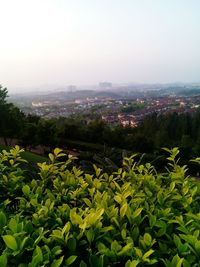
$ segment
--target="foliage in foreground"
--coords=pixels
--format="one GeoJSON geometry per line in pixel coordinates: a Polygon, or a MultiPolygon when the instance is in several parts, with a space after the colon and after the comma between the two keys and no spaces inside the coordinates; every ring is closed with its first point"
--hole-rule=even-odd
{"type": "Polygon", "coordinates": [[[53,154],[49,154],[49,163],[38,163],[39,178],[29,181],[30,177],[28,166],[25,171],[19,166],[25,162],[20,156],[22,150],[17,146],[8,152],[4,150],[0,156],[0,190],[1,194],[0,211],[0,266],[18,266],[23,267],[49,266],[53,267],[64,266],[78,266],[82,267],[91,266],[97,267],[112,266],[138,267],[143,266],[158,266],[177,267],[200,266],[200,214],[199,209],[200,189],[198,184],[190,177],[186,176],[186,166],[179,166],[176,157],[179,152],[177,148],[167,150],[170,154],[169,159],[169,170],[164,174],[158,174],[151,164],[137,165],[134,161],[134,156],[124,159],[123,167],[110,175],[103,173],[98,167],[94,166],[94,175],[84,173],[75,167],[68,168],[74,158],[69,158],[65,163],[57,160],[64,155],[61,150],[55,149],[53,154]]]}

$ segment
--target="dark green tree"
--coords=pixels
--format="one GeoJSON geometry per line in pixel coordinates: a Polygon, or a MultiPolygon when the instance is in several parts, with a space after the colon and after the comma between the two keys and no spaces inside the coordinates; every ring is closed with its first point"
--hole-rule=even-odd
{"type": "Polygon", "coordinates": [[[23,127],[23,123],[25,115],[15,106],[11,103],[7,103],[8,92],[7,88],[3,88],[0,84],[0,135],[3,139],[6,146],[10,145],[8,140],[11,139],[15,138],[19,139],[21,135],[23,127]]]}
{"type": "Polygon", "coordinates": [[[45,146],[47,150],[51,151],[54,147],[56,147],[58,142],[57,137],[57,129],[54,121],[52,120],[43,120],[41,119],[38,124],[37,131],[37,143],[45,146]]]}

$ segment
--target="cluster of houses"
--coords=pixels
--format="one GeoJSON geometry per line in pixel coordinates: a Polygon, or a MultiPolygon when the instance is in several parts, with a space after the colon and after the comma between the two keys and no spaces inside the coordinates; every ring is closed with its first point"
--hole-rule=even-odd
{"type": "Polygon", "coordinates": [[[124,127],[127,127],[128,126],[133,128],[137,126],[138,122],[137,118],[135,117],[137,116],[126,114],[120,114],[116,115],[104,115],[102,116],[102,120],[109,124],[120,124],[124,127]]]}
{"type": "Polygon", "coordinates": [[[175,112],[178,114],[185,113],[194,113],[195,111],[199,106],[199,105],[190,105],[182,99],[171,99],[167,98],[165,99],[152,101],[150,106],[148,106],[145,108],[137,110],[131,114],[123,113],[122,113],[115,115],[104,115],[102,116],[102,120],[109,124],[119,124],[123,126],[124,127],[133,127],[131,128],[137,127],[137,126],[140,122],[144,120],[145,117],[155,113],[159,115],[168,113],[175,112]],[[172,105],[175,104],[178,103],[177,105],[172,105]]]}
{"type": "MultiPolygon", "coordinates": [[[[161,97],[150,97],[138,98],[133,100],[127,99],[113,99],[109,97],[89,97],[82,99],[78,99],[71,101],[62,101],[53,99],[49,100],[39,101],[32,101],[32,109],[28,108],[27,113],[31,112],[37,115],[49,118],[56,117],[68,117],[74,114],[86,114],[86,116],[95,112],[101,116],[102,120],[111,125],[117,125],[119,124],[125,127],[128,126],[133,128],[137,126],[145,117],[154,113],[160,114],[164,114],[170,112],[182,113],[186,112],[191,113],[195,111],[199,106],[200,100],[200,96],[192,97],[183,97],[171,96],[161,97]],[[132,103],[141,107],[133,112],[127,112],[121,110],[125,107],[131,106],[132,103]]],[[[88,121],[91,119],[89,117],[85,119],[88,121]]]]}

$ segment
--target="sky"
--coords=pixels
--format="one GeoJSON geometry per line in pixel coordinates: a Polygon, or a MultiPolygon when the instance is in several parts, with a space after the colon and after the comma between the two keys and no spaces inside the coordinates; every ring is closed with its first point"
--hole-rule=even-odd
{"type": "Polygon", "coordinates": [[[200,82],[200,0],[194,0],[59,0],[0,0],[0,84],[12,90],[17,90],[47,86],[66,86],[70,84],[80,85],[97,84],[102,81],[109,81],[115,83],[129,83],[133,82],[146,83],[191,82],[200,82]]]}

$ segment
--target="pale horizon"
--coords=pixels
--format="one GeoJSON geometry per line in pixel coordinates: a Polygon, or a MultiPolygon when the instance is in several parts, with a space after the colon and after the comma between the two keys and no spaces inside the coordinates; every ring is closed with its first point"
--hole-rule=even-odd
{"type": "Polygon", "coordinates": [[[82,1],[54,0],[0,0],[0,31],[1,35],[0,50],[0,83],[11,91],[18,92],[23,88],[40,88],[46,85],[52,86],[83,85],[96,85],[103,80],[118,84],[125,83],[144,83],[148,84],[181,82],[186,83],[200,83],[200,56],[199,52],[200,42],[200,21],[199,17],[200,1],[196,0],[170,0],[166,1],[150,0],[86,0],[82,1]]]}

